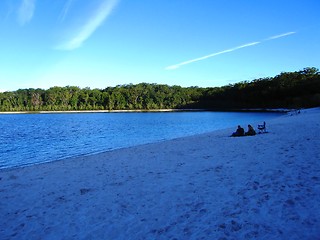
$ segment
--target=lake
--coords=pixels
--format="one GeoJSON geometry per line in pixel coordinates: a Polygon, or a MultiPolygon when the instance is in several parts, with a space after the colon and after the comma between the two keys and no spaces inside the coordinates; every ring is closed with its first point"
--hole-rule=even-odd
{"type": "Polygon", "coordinates": [[[230,112],[154,112],[138,113],[80,113],[36,114],[0,114],[0,168],[5,168],[16,167],[52,161],[75,156],[86,155],[144,144],[151,143],[204,133],[221,129],[233,127],[235,130],[238,124],[242,125],[246,128],[247,124],[253,124],[271,119],[281,115],[280,113],[252,113],[230,112]]]}

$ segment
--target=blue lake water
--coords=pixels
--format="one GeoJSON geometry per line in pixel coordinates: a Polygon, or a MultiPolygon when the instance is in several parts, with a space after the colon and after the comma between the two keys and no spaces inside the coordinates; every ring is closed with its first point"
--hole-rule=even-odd
{"type": "Polygon", "coordinates": [[[282,115],[278,113],[201,112],[174,112],[160,113],[76,113],[72,114],[68,113],[50,114],[16,114],[0,115],[0,168],[9,168],[57,160],[80,155],[85,155],[143,144],[156,142],[213,131],[230,127],[236,127],[239,123],[245,127],[248,123],[254,123],[268,120],[282,115]]]}

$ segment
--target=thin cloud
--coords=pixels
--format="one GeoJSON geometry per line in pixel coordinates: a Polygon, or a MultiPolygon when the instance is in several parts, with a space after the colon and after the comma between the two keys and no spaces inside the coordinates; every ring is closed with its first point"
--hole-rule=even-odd
{"type": "Polygon", "coordinates": [[[165,70],[173,70],[177,69],[182,66],[185,65],[195,62],[200,61],[226,53],[232,52],[240,49],[253,46],[264,42],[265,41],[273,40],[276,39],[291,35],[297,33],[295,32],[289,32],[282,34],[273,36],[261,41],[254,42],[246,44],[245,44],[232,48],[218,52],[214,53],[201,57],[186,61],[173,65],[166,67],[165,70]]]}
{"type": "Polygon", "coordinates": [[[72,38],[62,45],[57,47],[57,49],[64,50],[72,50],[80,47],[83,43],[85,41],[94,33],[97,28],[101,26],[106,19],[112,12],[118,2],[118,0],[108,0],[103,2],[99,9],[92,14],[91,17],[80,29],[72,38]]]}
{"type": "Polygon", "coordinates": [[[35,6],[35,4],[36,0],[22,0],[21,4],[18,10],[18,21],[22,26],[29,22],[32,18],[34,14],[35,6]]]}
{"type": "Polygon", "coordinates": [[[64,6],[59,18],[59,21],[62,22],[64,21],[68,13],[71,6],[74,1],[75,0],[68,0],[64,6]]]}

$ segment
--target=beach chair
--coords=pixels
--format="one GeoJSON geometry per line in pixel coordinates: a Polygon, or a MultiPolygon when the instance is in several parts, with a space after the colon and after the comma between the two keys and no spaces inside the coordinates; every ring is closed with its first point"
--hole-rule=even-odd
{"type": "Polygon", "coordinates": [[[266,127],[266,123],[264,120],[263,124],[260,124],[258,125],[259,133],[266,133],[267,132],[266,127]]]}

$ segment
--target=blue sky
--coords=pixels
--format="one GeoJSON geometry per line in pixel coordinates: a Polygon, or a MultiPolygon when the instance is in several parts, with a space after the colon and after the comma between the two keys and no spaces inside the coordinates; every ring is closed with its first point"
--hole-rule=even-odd
{"type": "Polygon", "coordinates": [[[96,88],[143,82],[185,86],[215,87],[263,77],[275,76],[281,72],[301,70],[306,67],[320,67],[320,23],[319,18],[320,0],[159,0],[0,0],[0,89],[12,91],[22,88],[48,88],[54,86],[74,86],[96,88]]]}

